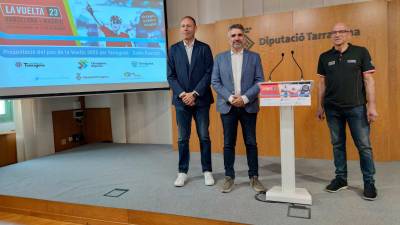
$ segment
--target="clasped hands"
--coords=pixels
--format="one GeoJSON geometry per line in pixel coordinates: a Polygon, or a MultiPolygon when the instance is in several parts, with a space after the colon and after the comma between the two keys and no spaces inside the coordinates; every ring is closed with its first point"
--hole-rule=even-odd
{"type": "Polygon", "coordinates": [[[189,106],[193,106],[195,105],[196,95],[194,91],[189,93],[185,92],[180,95],[180,97],[184,103],[185,105],[189,106]]]}
{"type": "Polygon", "coordinates": [[[230,97],[230,101],[231,105],[232,105],[236,107],[244,107],[245,105],[245,103],[242,97],[243,96],[237,95],[233,95],[230,97]]]}

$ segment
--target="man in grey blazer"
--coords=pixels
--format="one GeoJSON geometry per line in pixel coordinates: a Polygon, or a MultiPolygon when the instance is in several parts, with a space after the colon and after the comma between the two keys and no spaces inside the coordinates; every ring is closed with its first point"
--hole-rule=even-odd
{"type": "Polygon", "coordinates": [[[263,82],[264,78],[261,60],[259,54],[244,49],[244,27],[240,24],[232,24],[228,30],[228,36],[231,47],[231,49],[218,55],[215,60],[212,75],[211,82],[212,86],[218,95],[217,100],[217,111],[221,113],[221,117],[224,133],[224,157],[225,177],[221,192],[226,193],[230,192],[233,188],[235,176],[234,166],[235,156],[235,148],[237,133],[238,122],[240,122],[246,147],[247,160],[249,168],[248,173],[250,180],[250,186],[257,192],[261,192],[267,190],[258,179],[258,152],[256,140],[256,124],[257,114],[259,110],[259,98],[258,100],[259,88],[258,83],[263,82]]]}

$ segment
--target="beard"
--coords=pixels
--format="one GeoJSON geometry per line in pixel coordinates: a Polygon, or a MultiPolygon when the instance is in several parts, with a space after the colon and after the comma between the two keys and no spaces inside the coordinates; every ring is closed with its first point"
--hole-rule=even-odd
{"type": "Polygon", "coordinates": [[[241,42],[234,42],[233,45],[234,48],[242,48],[243,47],[243,43],[241,42]]]}

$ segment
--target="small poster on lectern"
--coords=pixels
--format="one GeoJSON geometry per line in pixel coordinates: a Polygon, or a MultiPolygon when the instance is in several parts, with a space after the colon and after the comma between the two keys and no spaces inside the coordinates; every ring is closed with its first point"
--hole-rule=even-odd
{"type": "Polygon", "coordinates": [[[307,80],[305,81],[293,81],[271,82],[266,82],[260,83],[260,105],[263,106],[311,106],[311,91],[313,80],[307,80]]]}

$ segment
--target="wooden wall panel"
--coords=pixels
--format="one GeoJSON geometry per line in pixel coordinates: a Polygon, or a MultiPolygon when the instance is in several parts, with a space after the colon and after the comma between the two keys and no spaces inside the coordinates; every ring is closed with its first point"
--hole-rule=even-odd
{"type": "Polygon", "coordinates": [[[82,128],[81,124],[73,118],[73,110],[64,110],[62,111],[52,111],[53,128],[54,140],[55,151],[57,152],[68,149],[76,147],[81,144],[76,142],[68,140],[68,138],[75,134],[82,134],[82,128]]]}
{"type": "Polygon", "coordinates": [[[387,97],[389,108],[389,124],[388,122],[389,130],[388,134],[389,138],[390,159],[395,160],[400,160],[400,152],[399,148],[400,144],[400,140],[399,136],[400,132],[400,90],[399,86],[400,82],[400,17],[400,0],[393,0],[388,3],[388,11],[389,19],[388,17],[389,41],[389,69],[388,76],[389,92],[387,97]]]}
{"type": "MultiPolygon", "coordinates": [[[[390,151],[398,144],[393,137],[381,134],[390,134],[392,130],[396,130],[400,125],[395,123],[389,125],[389,121],[395,119],[399,121],[398,108],[394,109],[390,107],[388,95],[391,89],[391,95],[399,99],[399,93],[395,86],[400,83],[399,79],[389,89],[388,68],[389,54],[396,59],[391,61],[397,70],[390,73],[398,73],[398,51],[394,50],[388,51],[388,38],[392,37],[391,43],[399,43],[398,19],[391,23],[390,31],[398,35],[389,35],[388,24],[388,10],[393,17],[398,16],[398,1],[393,1],[389,4],[385,1],[374,1],[362,3],[323,8],[302,10],[293,12],[271,14],[262,16],[219,21],[214,24],[199,26],[197,38],[208,43],[212,46],[214,56],[218,53],[229,49],[227,37],[227,29],[230,24],[239,23],[252,29],[246,34],[256,44],[250,49],[257,52],[262,56],[264,73],[267,81],[269,72],[280,59],[281,53],[285,52],[285,59],[278,69],[273,74],[273,81],[290,80],[298,80],[300,72],[291,58],[290,51],[294,49],[296,58],[304,70],[304,79],[318,81],[316,70],[319,55],[333,46],[330,39],[308,40],[307,33],[329,32],[336,22],[346,22],[351,28],[360,30],[362,35],[353,37],[351,42],[357,45],[366,46],[370,52],[377,70],[375,77],[378,112],[380,116],[378,121],[372,125],[372,142],[376,159],[381,161],[397,159],[399,153],[390,151]],[[259,38],[297,35],[305,34],[306,41],[269,45],[260,45],[259,38]],[[210,31],[214,25],[214,33],[210,31]],[[398,114],[392,118],[392,114],[398,114]],[[375,18],[370,20],[364,18],[375,18]]],[[[317,89],[314,85],[313,94],[313,105],[309,107],[295,107],[296,157],[332,159],[332,152],[328,129],[325,121],[321,122],[315,118],[317,98],[317,89]]],[[[257,138],[260,156],[280,156],[279,123],[279,108],[275,107],[262,108],[258,116],[257,131],[257,138]]],[[[222,125],[214,104],[210,112],[211,123],[210,130],[213,152],[221,152],[223,145],[222,125]]],[[[349,133],[348,140],[348,159],[358,159],[358,154],[349,133]]],[[[172,29],[168,32],[173,39],[169,38],[170,44],[179,40],[178,29],[172,29]]],[[[237,146],[237,154],[245,154],[243,140],[239,136],[237,146]]],[[[190,148],[195,151],[199,151],[197,137],[191,139],[190,148]]],[[[174,147],[176,150],[176,123],[174,119],[174,147]]],[[[390,22],[396,19],[389,19],[390,22]]]]}
{"type": "Polygon", "coordinates": [[[83,133],[87,144],[99,142],[111,142],[113,141],[112,137],[111,118],[110,112],[110,108],[85,108],[84,125],[84,129],[83,133]]]}
{"type": "Polygon", "coordinates": [[[0,167],[12,164],[17,163],[17,155],[16,140],[16,136],[15,132],[9,132],[1,133],[0,131],[0,167]]]}
{"type": "Polygon", "coordinates": [[[110,108],[88,108],[84,110],[84,115],[83,120],[77,120],[73,118],[73,113],[75,110],[52,111],[54,139],[55,151],[57,152],[76,147],[85,144],[93,143],[98,142],[113,142],[112,136],[110,108]],[[83,140],[82,138],[78,141],[74,139],[71,141],[68,139],[74,137],[74,135],[83,135],[83,140]]]}

